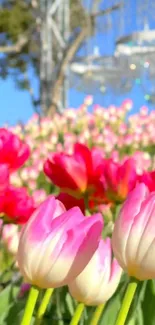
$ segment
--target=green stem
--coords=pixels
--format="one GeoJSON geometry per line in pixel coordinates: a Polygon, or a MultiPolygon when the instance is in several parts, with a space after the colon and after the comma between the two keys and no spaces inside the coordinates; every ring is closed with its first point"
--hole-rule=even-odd
{"type": "Polygon", "coordinates": [[[45,312],[49,302],[52,294],[54,290],[53,288],[50,288],[46,290],[43,298],[39,307],[36,318],[35,323],[35,325],[40,325],[44,314],[45,312]]]}
{"type": "Polygon", "coordinates": [[[97,307],[93,315],[92,319],[90,323],[90,325],[97,325],[99,321],[103,311],[105,307],[105,304],[102,304],[98,306],[97,307]]]}
{"type": "Polygon", "coordinates": [[[70,323],[70,325],[76,325],[78,324],[84,310],[85,306],[83,303],[80,303],[78,304],[72,319],[70,323]]]}
{"type": "Polygon", "coordinates": [[[57,320],[57,325],[64,325],[63,316],[62,317],[61,302],[61,298],[60,300],[61,293],[61,289],[62,288],[56,290],[56,311],[58,322],[57,320]]]}
{"type": "Polygon", "coordinates": [[[128,285],[123,301],[122,305],[117,318],[116,323],[115,325],[124,325],[129,311],[130,307],[132,301],[137,287],[138,281],[135,279],[131,279],[129,284],[128,285]]]}
{"type": "Polygon", "coordinates": [[[31,287],[27,301],[23,317],[21,323],[21,325],[28,325],[30,324],[33,313],[35,306],[39,293],[39,289],[35,287],[31,287]]]}
{"type": "Polygon", "coordinates": [[[85,211],[85,213],[89,215],[89,196],[87,192],[84,197],[85,211]]]}

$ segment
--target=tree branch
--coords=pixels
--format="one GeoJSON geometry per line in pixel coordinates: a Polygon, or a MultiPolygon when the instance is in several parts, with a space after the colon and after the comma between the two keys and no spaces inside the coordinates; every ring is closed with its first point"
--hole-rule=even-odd
{"type": "Polygon", "coordinates": [[[57,79],[54,84],[54,86],[52,90],[52,104],[49,110],[48,114],[51,115],[59,105],[61,89],[61,87],[65,77],[65,73],[68,65],[72,60],[77,51],[87,36],[89,32],[89,29],[86,27],[82,29],[75,39],[66,52],[66,54],[61,64],[58,72],[57,79]]]}
{"type": "Polygon", "coordinates": [[[93,24],[96,17],[101,15],[105,15],[111,13],[111,12],[119,9],[122,5],[122,2],[118,4],[113,6],[107,9],[100,12],[93,13],[87,17],[86,16],[87,21],[85,25],[81,30],[73,42],[69,47],[64,54],[63,59],[61,63],[58,71],[57,78],[52,89],[52,93],[51,95],[52,99],[52,103],[50,108],[48,110],[48,115],[52,115],[54,111],[58,109],[60,101],[61,93],[61,89],[65,76],[68,64],[70,63],[81,45],[89,34],[90,32],[90,27],[88,21],[92,23],[93,24]]]}
{"type": "Polygon", "coordinates": [[[0,46],[0,52],[5,54],[10,53],[19,53],[26,44],[28,41],[28,37],[24,36],[20,37],[18,41],[13,45],[4,46],[0,46]]]}
{"type": "Polygon", "coordinates": [[[107,8],[107,9],[92,13],[91,16],[91,18],[94,18],[99,16],[103,16],[109,14],[114,11],[119,9],[123,7],[123,3],[119,3],[115,5],[114,5],[109,8],[107,8]]]}

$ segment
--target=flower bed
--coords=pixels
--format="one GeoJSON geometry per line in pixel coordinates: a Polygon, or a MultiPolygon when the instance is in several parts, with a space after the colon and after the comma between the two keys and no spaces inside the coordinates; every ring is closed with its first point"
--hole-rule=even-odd
{"type": "Polygon", "coordinates": [[[78,109],[66,109],[62,115],[56,114],[51,118],[33,116],[25,126],[4,127],[0,129],[0,218],[1,241],[0,259],[1,263],[0,278],[0,324],[17,324],[27,325],[31,323],[38,324],[92,324],[121,325],[126,324],[153,325],[155,316],[154,304],[155,300],[154,290],[155,266],[155,166],[155,111],[150,112],[144,106],[135,114],[128,114],[133,105],[132,100],[126,100],[118,108],[113,105],[107,108],[95,105],[89,109],[93,99],[89,96],[78,109]]]}

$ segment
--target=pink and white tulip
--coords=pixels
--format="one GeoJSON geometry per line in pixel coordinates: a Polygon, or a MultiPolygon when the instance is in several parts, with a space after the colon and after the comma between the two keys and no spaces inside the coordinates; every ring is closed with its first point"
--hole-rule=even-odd
{"type": "Polygon", "coordinates": [[[39,207],[34,213],[23,229],[20,238],[18,253],[18,263],[21,272],[27,282],[42,288],[60,287],[67,284],[82,272],[98,247],[103,224],[102,218],[100,213],[88,218],[85,218],[79,208],[75,207],[67,211],[62,203],[54,198],[53,196],[49,196],[39,207]]]}
{"type": "Polygon", "coordinates": [[[7,224],[3,226],[2,235],[2,240],[6,246],[8,250],[11,254],[16,255],[18,250],[19,240],[20,234],[18,226],[13,224],[7,224]]]}
{"type": "Polygon", "coordinates": [[[136,278],[140,280],[145,280],[155,278],[155,192],[149,193],[148,189],[145,184],[141,183],[136,186],[136,187],[129,195],[127,199],[123,205],[118,218],[116,221],[112,237],[112,245],[114,254],[122,268],[131,276],[136,278]]]}
{"type": "Polygon", "coordinates": [[[114,293],[119,283],[122,272],[122,270],[115,258],[112,261],[112,253],[110,237],[104,240],[101,240],[98,248],[94,254],[92,258],[85,268],[69,285],[69,290],[72,296],[78,301],[83,303],[87,305],[98,305],[106,302],[114,293]]]}

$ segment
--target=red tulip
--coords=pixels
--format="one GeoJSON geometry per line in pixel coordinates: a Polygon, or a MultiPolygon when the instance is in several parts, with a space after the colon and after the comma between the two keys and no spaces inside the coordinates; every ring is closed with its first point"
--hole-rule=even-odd
{"type": "Polygon", "coordinates": [[[13,134],[13,133],[8,130],[4,128],[0,128],[0,163],[8,164],[10,171],[13,171],[21,167],[28,158],[30,154],[29,146],[21,141],[18,136],[13,134]]]}
{"type": "Polygon", "coordinates": [[[152,172],[146,172],[139,176],[139,181],[145,184],[148,188],[150,192],[151,192],[155,191],[155,171],[150,171],[152,172]]]}
{"type": "Polygon", "coordinates": [[[0,164],[0,193],[4,194],[4,192],[7,188],[9,183],[9,173],[8,166],[5,164],[0,164]]]}
{"type": "Polygon", "coordinates": [[[102,155],[100,151],[95,148],[91,150],[84,145],[77,142],[74,147],[74,151],[72,155],[67,154],[63,153],[51,153],[44,165],[44,169],[45,173],[52,181],[55,185],[61,188],[63,192],[66,192],[76,197],[83,196],[87,193],[93,193],[98,185],[99,187],[101,172],[101,168],[103,161],[102,155]]]}
{"type": "Polygon", "coordinates": [[[67,193],[60,193],[56,198],[62,202],[67,210],[68,210],[76,206],[77,207],[79,207],[83,213],[85,212],[85,208],[84,199],[78,199],[72,196],[67,193]]]}
{"type": "Polygon", "coordinates": [[[129,159],[127,160],[122,164],[115,163],[112,159],[106,159],[104,163],[103,174],[101,178],[101,179],[106,195],[109,199],[110,200],[114,201],[121,202],[125,200],[128,194],[135,186],[137,181],[137,177],[135,163],[133,159],[129,159]]]}
{"type": "Polygon", "coordinates": [[[5,214],[6,218],[7,221],[11,221],[13,223],[22,224],[26,223],[31,215],[34,211],[35,210],[35,206],[33,198],[28,195],[27,190],[26,188],[18,188],[11,186],[9,186],[5,193],[5,195],[1,195],[0,198],[0,203],[1,212],[5,214]]]}

